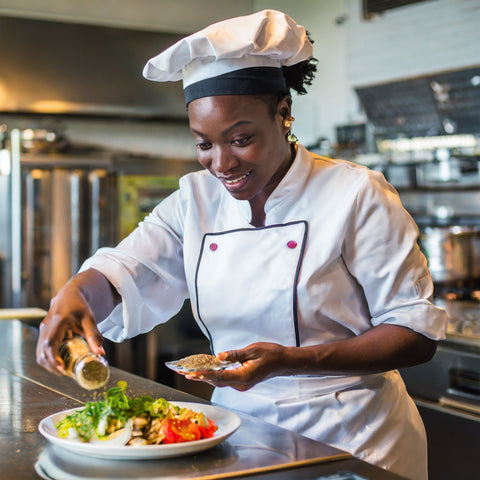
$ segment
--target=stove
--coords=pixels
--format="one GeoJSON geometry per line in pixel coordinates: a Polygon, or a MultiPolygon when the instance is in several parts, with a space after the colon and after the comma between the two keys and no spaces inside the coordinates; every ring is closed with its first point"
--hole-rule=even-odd
{"type": "Polygon", "coordinates": [[[480,289],[460,285],[456,287],[435,285],[435,293],[434,304],[446,311],[449,319],[447,328],[446,339],[439,342],[436,353],[430,362],[400,371],[410,394],[417,399],[432,402],[439,406],[470,414],[477,415],[480,421],[480,289]]]}
{"type": "Polygon", "coordinates": [[[423,421],[427,436],[429,478],[437,480],[450,480],[454,478],[469,480],[478,478],[478,440],[480,433],[480,302],[476,294],[479,290],[451,289],[434,298],[434,303],[446,310],[449,317],[446,339],[439,342],[435,355],[429,362],[409,368],[400,370],[408,391],[415,401],[423,421]]]}

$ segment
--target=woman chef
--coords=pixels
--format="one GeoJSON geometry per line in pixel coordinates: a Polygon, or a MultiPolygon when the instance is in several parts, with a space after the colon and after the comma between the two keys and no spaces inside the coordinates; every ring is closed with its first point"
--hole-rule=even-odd
{"type": "Polygon", "coordinates": [[[446,316],[430,302],[433,289],[425,259],[416,243],[418,230],[393,189],[380,174],[352,163],[319,157],[288,139],[292,121],[290,87],[302,93],[313,77],[312,47],[304,29],[282,12],[268,10],[224,21],[189,36],[150,60],[143,71],[146,78],[157,81],[183,80],[189,120],[199,160],[205,170],[182,177],[179,190],[158,205],[133,232],[115,248],[101,248],[54,298],[49,312],[41,326],[37,355],[39,364],[52,371],[63,371],[57,347],[67,333],[83,334],[95,352],[102,353],[102,335],[119,342],[149,330],[172,317],[179,310],[185,298],[190,298],[197,322],[221,360],[241,361],[241,367],[221,372],[203,372],[196,378],[217,386],[211,401],[227,408],[240,410],[350,452],[355,456],[415,480],[426,479],[426,439],[421,419],[396,369],[429,360],[444,333],[446,316]]]}

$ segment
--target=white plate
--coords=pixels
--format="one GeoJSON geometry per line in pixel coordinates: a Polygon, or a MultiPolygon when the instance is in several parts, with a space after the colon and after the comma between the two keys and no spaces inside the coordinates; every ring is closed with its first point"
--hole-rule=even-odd
{"type": "Polygon", "coordinates": [[[112,446],[95,443],[95,444],[73,439],[66,439],[59,437],[55,425],[67,415],[83,408],[81,407],[60,412],[45,418],[39,424],[39,432],[50,442],[63,448],[77,453],[93,457],[108,459],[145,459],[166,458],[186,455],[209,449],[219,444],[236,431],[240,425],[241,419],[234,413],[216,406],[187,402],[171,402],[172,404],[199,412],[203,412],[209,419],[214,420],[218,428],[213,437],[199,440],[172,444],[168,444],[137,446],[112,446]]]}

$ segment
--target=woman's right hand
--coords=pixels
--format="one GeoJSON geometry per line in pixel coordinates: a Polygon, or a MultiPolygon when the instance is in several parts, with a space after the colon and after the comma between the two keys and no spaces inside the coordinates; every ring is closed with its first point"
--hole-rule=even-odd
{"type": "MultiPolygon", "coordinates": [[[[59,354],[59,346],[66,339],[70,338],[74,335],[79,335],[85,338],[93,353],[106,355],[102,345],[103,338],[98,329],[94,313],[83,293],[87,284],[89,291],[94,285],[98,286],[98,282],[92,279],[92,274],[87,271],[76,276],[65,285],[52,300],[50,308],[46,316],[40,325],[36,353],[37,363],[51,372],[57,374],[64,374],[64,363],[59,354]]],[[[107,281],[109,292],[111,286],[107,281]]],[[[98,272],[92,273],[97,277],[98,272]]]]}

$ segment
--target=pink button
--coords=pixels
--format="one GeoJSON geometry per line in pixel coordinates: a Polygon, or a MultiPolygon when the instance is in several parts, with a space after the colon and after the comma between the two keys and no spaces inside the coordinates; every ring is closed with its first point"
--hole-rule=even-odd
{"type": "Polygon", "coordinates": [[[293,249],[297,247],[297,242],[293,240],[292,240],[287,243],[288,248],[293,249]]]}
{"type": "Polygon", "coordinates": [[[215,243],[211,243],[209,246],[210,250],[212,251],[216,251],[218,247],[219,246],[215,243]]]}

